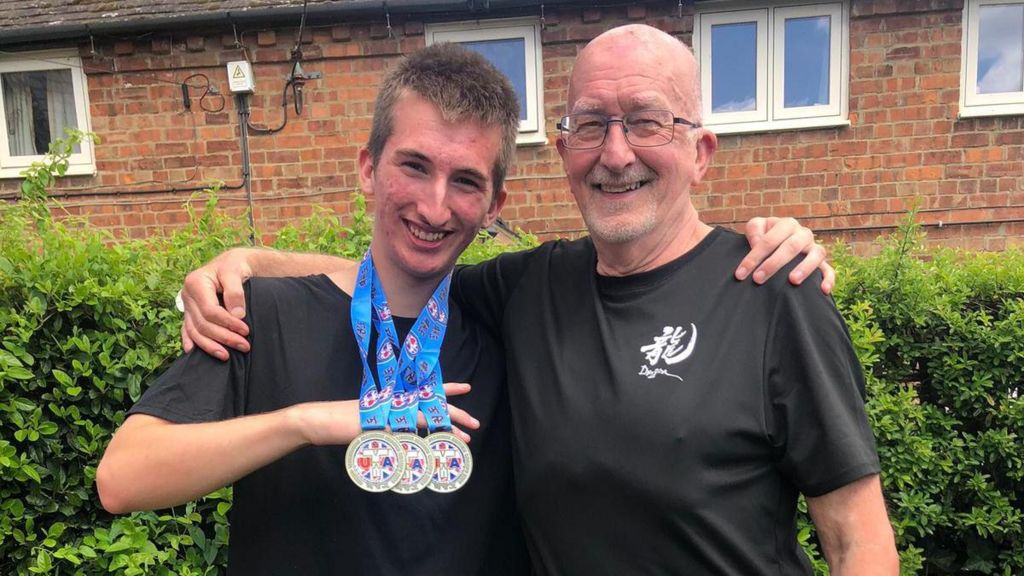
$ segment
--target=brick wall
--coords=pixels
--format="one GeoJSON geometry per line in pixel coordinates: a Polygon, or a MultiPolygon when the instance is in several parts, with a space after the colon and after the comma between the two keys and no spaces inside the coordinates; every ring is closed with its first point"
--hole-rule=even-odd
{"type": "Polygon", "coordinates": [[[721,148],[700,201],[707,220],[736,224],[761,213],[797,217],[826,238],[840,237],[860,246],[881,234],[888,234],[916,202],[932,242],[975,249],[998,250],[1021,243],[1024,236],[1024,116],[958,119],[963,0],[853,2],[850,26],[850,127],[782,133],[720,137],[721,148]]]}
{"type": "MultiPolygon", "coordinates": [[[[796,216],[826,238],[842,237],[864,250],[875,236],[889,232],[916,201],[933,242],[993,250],[1021,244],[1024,233],[1024,117],[958,119],[962,1],[853,1],[851,23],[850,127],[720,137],[720,149],[705,183],[694,195],[705,221],[736,226],[755,215],[796,216]]],[[[243,58],[230,28],[180,34],[156,33],[131,39],[97,39],[94,56],[88,43],[79,46],[88,77],[92,127],[104,139],[97,147],[97,176],[66,178],[55,193],[70,211],[131,237],[180,226],[187,218],[182,206],[190,193],[179,191],[215,179],[225,182],[221,205],[240,212],[248,205],[241,184],[237,107],[231,96],[208,96],[200,101],[202,78],[193,78],[191,112],[183,109],[179,83],[191,74],[205,73],[222,93],[227,93],[225,62],[243,58]]],[[[356,151],[368,138],[375,88],[384,71],[404,53],[424,45],[423,22],[392,15],[390,36],[383,20],[308,26],[303,45],[305,70],[322,72],[325,78],[306,84],[306,106],[300,118],[291,111],[287,127],[275,135],[250,135],[255,222],[266,239],[283,224],[310,213],[316,203],[346,214],[356,185],[356,151]]],[[[693,6],[684,8],[680,19],[676,2],[659,2],[622,7],[546,9],[543,36],[546,116],[549,131],[564,108],[569,70],[578,50],[594,35],[625,22],[647,22],[690,42],[693,6]]],[[[546,237],[579,234],[584,228],[563,180],[557,152],[552,145],[520,148],[508,185],[511,197],[502,215],[513,225],[546,237]]],[[[252,99],[252,123],[276,127],[281,118],[281,93],[296,28],[238,31],[257,77],[257,93],[252,99]]],[[[18,182],[2,180],[0,195],[15,195],[18,182]]]]}

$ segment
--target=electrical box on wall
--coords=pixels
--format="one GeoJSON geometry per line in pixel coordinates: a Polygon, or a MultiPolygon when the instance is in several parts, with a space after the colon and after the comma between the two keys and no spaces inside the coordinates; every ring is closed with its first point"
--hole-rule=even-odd
{"type": "Polygon", "coordinates": [[[233,61],[227,63],[227,70],[228,74],[229,88],[232,93],[254,93],[255,84],[251,64],[247,61],[233,61]]]}

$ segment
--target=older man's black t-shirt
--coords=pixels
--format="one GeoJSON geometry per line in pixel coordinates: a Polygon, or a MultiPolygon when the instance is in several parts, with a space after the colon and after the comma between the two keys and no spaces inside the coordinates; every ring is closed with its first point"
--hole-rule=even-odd
{"type": "MultiPolygon", "coordinates": [[[[366,493],[355,486],[347,476],[344,462],[345,446],[302,448],[236,481],[230,519],[229,573],[239,575],[369,575],[392,574],[441,575],[519,575],[530,574],[514,500],[510,450],[510,431],[504,364],[500,348],[491,334],[463,316],[454,304],[440,357],[444,381],[472,383],[471,394],[450,399],[480,420],[481,429],[472,433],[471,449],[475,460],[473,476],[463,488],[449,495],[425,491],[411,495],[366,493]]],[[[180,357],[146,392],[130,412],[153,415],[177,423],[207,422],[272,411],[302,402],[357,399],[362,365],[352,333],[349,311],[351,299],[324,275],[301,278],[255,278],[245,286],[252,353],[232,353],[229,362],[221,362],[197,351],[180,357]]],[[[403,335],[410,329],[413,319],[396,319],[396,326],[403,335]]]]}
{"type": "Polygon", "coordinates": [[[549,242],[532,251],[501,256],[481,265],[458,270],[452,283],[452,299],[503,336],[507,360],[518,502],[535,572],[545,576],[639,575],[736,576],[812,574],[797,541],[796,509],[799,493],[817,497],[880,470],[864,407],[864,380],[847,331],[831,299],[819,292],[820,275],[792,288],[784,270],[762,285],[736,281],[732,272],[749,249],[745,237],[718,228],[685,255],[654,270],[624,277],[607,277],[596,274],[597,253],[591,239],[549,242]]]}

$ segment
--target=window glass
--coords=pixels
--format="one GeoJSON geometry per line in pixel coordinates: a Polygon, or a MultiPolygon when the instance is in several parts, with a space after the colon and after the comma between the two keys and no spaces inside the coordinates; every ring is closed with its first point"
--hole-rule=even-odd
{"type": "Polygon", "coordinates": [[[1017,92],[1024,90],[1024,3],[1019,4],[980,6],[977,58],[977,93],[982,94],[1017,92]]]}
{"type": "Polygon", "coordinates": [[[507,39],[459,42],[464,46],[481,54],[509,78],[519,98],[520,114],[520,119],[524,121],[527,117],[527,109],[526,52],[525,41],[521,38],[511,38],[507,39]]]}
{"type": "Polygon", "coordinates": [[[829,16],[817,16],[815,17],[792,18],[785,21],[784,106],[788,108],[829,104],[830,38],[831,21],[829,16]]]}
{"type": "Polygon", "coordinates": [[[756,110],[757,70],[757,24],[753,22],[736,23],[711,26],[712,79],[711,96],[713,113],[756,110]]]}
{"type": "MultiPolygon", "coordinates": [[[[78,124],[71,73],[70,69],[21,72],[11,72],[0,74],[3,96],[9,156],[32,156],[46,154],[51,140],[64,137],[66,128],[76,128],[78,124]]],[[[80,152],[80,146],[76,145],[74,153],[80,152]]]]}

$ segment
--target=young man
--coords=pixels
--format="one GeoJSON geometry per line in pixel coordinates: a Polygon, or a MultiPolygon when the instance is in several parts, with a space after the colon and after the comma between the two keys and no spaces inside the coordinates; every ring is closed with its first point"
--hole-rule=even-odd
{"type": "MultiPolygon", "coordinates": [[[[345,448],[361,430],[356,405],[364,370],[350,316],[357,271],[349,269],[326,276],[253,280],[246,288],[251,355],[234,354],[226,364],[198,351],[181,357],[145,392],[111,442],[96,473],[103,506],[115,513],[177,505],[229,484],[234,486],[228,570],[234,574],[488,574],[526,575],[530,573],[514,503],[504,363],[496,338],[451,305],[440,360],[444,380],[473,383],[473,392],[461,405],[481,421],[452,406],[453,422],[474,429],[472,480],[454,493],[372,494],[359,490],[346,475],[345,448]]],[[[518,118],[517,99],[508,81],[482,57],[452,45],[439,45],[410,54],[386,79],[378,96],[370,143],[358,157],[362,189],[376,197],[376,225],[370,252],[401,341],[468,243],[495,219],[505,199],[503,181],[514,150],[518,118]]],[[[450,394],[466,394],[468,384],[445,385],[450,394]]],[[[376,350],[377,332],[368,347],[376,350]]]]}

